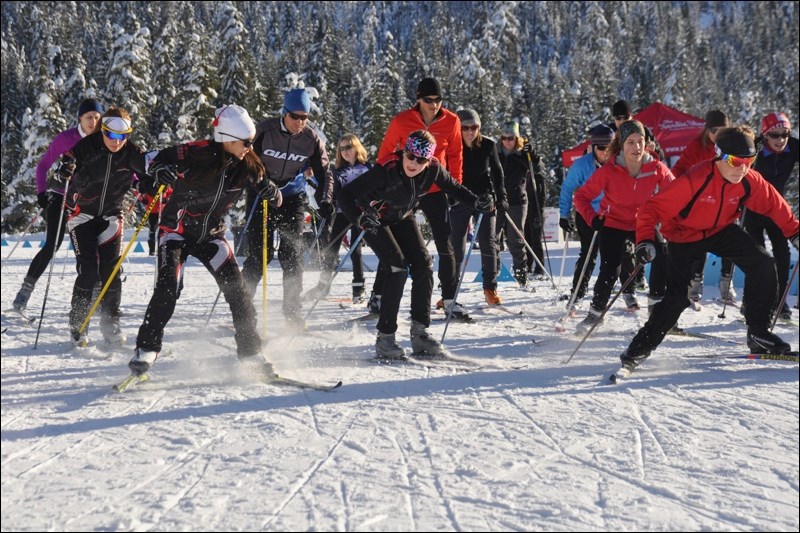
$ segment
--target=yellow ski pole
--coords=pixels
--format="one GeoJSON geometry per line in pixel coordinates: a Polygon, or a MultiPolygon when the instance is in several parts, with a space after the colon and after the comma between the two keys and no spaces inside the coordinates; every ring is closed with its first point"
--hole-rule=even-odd
{"type": "Polygon", "coordinates": [[[79,334],[85,330],[90,320],[108,289],[112,281],[119,270],[121,265],[134,243],[140,231],[146,222],[150,214],[165,188],[165,185],[161,185],[151,203],[149,204],[141,222],[134,233],[125,249],[113,269],[102,289],[100,293],[78,331],[79,334]]]}
{"type": "Polygon", "coordinates": [[[263,226],[262,249],[262,261],[263,265],[262,270],[263,283],[262,296],[262,339],[266,340],[266,327],[267,305],[267,279],[268,267],[267,263],[268,257],[268,232],[267,228],[268,220],[268,210],[269,202],[265,199],[263,202],[263,226]]]}

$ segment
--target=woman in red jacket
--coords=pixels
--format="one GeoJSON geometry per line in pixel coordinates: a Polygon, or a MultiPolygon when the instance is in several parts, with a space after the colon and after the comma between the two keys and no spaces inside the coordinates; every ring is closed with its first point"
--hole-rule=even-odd
{"type": "MultiPolygon", "coordinates": [[[[665,165],[651,156],[645,149],[645,128],[639,121],[631,120],[621,124],[609,149],[613,155],[608,162],[592,174],[588,181],[575,193],[574,200],[576,209],[586,221],[590,221],[593,229],[599,232],[600,271],[594,287],[594,295],[587,317],[577,326],[577,333],[583,334],[600,321],[618,277],[617,270],[621,265],[624,252],[628,246],[633,247],[637,209],[654,194],[674,179],[672,174],[665,165]],[[592,206],[592,200],[600,195],[604,194],[597,213],[592,206]]],[[[631,284],[624,298],[629,308],[638,308],[631,284]]],[[[624,267],[621,278],[626,279],[630,274],[624,267]]]]}
{"type": "Polygon", "coordinates": [[[656,348],[690,302],[688,297],[694,264],[704,261],[707,252],[730,258],[745,274],[744,296],[747,301],[745,316],[748,327],[747,344],[752,353],[782,354],[791,350],[789,345],[768,330],[777,298],[777,278],[774,261],[737,223],[743,208],[769,217],[797,249],[800,225],[788,205],[775,188],[751,167],[756,155],[752,130],[739,126],[720,130],[716,143],[716,157],[706,164],[694,166],[690,172],[645,203],[637,217],[636,234],[638,245],[636,251],[637,259],[645,264],[656,256],[655,227],[661,222],[661,232],[669,242],[667,295],[654,308],[650,317],[621,356],[623,376],[633,370],[656,348]]]}

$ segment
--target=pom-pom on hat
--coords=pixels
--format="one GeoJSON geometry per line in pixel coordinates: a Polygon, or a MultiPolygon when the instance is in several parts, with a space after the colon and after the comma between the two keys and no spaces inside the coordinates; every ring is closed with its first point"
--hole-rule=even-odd
{"type": "Polygon", "coordinates": [[[302,88],[297,88],[285,92],[284,99],[283,113],[302,111],[306,113],[309,113],[311,109],[311,100],[307,91],[302,88]]]}
{"type": "Polygon", "coordinates": [[[791,125],[787,116],[781,112],[776,113],[771,113],[763,117],[761,121],[761,134],[763,135],[776,128],[781,127],[791,130],[791,125]]]}
{"type": "Polygon", "coordinates": [[[415,131],[410,134],[406,142],[405,151],[410,153],[415,156],[431,160],[434,156],[436,145],[435,141],[431,141],[431,136],[424,135],[424,131],[415,131]]]}
{"type": "Polygon", "coordinates": [[[730,124],[729,120],[727,116],[723,111],[716,109],[707,112],[705,116],[705,128],[710,129],[716,127],[728,127],[730,124]]]}
{"type": "Polygon", "coordinates": [[[239,140],[247,140],[253,138],[256,133],[256,128],[254,123],[246,110],[240,106],[236,105],[229,105],[215,110],[215,118],[212,124],[214,128],[214,140],[217,142],[223,142],[239,140]]]}
{"type": "Polygon", "coordinates": [[[102,115],[104,112],[103,106],[96,100],[92,98],[86,98],[80,102],[78,109],[77,117],[80,117],[86,113],[91,112],[96,112],[102,115]]]}
{"type": "Polygon", "coordinates": [[[614,135],[614,131],[608,126],[604,124],[601,124],[594,127],[589,130],[590,140],[592,145],[601,146],[607,146],[612,142],[614,135]]]}
{"type": "Polygon", "coordinates": [[[716,153],[717,157],[726,154],[738,157],[753,157],[757,154],[753,138],[737,128],[728,127],[720,131],[716,139],[716,153]]]}
{"type": "Polygon", "coordinates": [[[428,96],[442,96],[442,90],[440,82],[434,78],[425,78],[419,82],[416,94],[417,98],[420,98],[428,96]]]}
{"type": "Polygon", "coordinates": [[[477,112],[473,109],[461,109],[456,112],[460,120],[462,125],[470,125],[474,124],[480,126],[481,122],[480,118],[477,112]]]}

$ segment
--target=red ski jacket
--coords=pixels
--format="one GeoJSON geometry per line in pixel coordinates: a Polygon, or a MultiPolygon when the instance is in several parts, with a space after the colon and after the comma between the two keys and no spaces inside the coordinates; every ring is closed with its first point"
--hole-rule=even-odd
{"type": "Polygon", "coordinates": [[[654,194],[673,180],[673,175],[665,165],[645,153],[642,168],[637,176],[630,176],[626,167],[618,162],[616,156],[594,172],[583,186],[576,190],[574,197],[575,208],[589,225],[598,214],[604,216],[605,226],[625,231],[635,231],[637,210],[654,194]],[[599,211],[595,212],[591,202],[602,193],[603,197],[600,201],[599,211]]]}
{"type": "Polygon", "coordinates": [[[645,203],[638,213],[636,228],[636,243],[646,240],[655,240],[655,226],[661,221],[661,234],[670,242],[687,243],[699,241],[718,232],[737,221],[741,212],[741,206],[772,219],[786,237],[792,237],[798,233],[798,220],[794,217],[788,204],[772,185],[767,182],[757,171],[750,169],[740,183],[734,184],[724,179],[716,167],[714,159],[695,165],[683,176],[674,180],[670,185],[645,203]],[[686,209],[699,190],[699,194],[687,214],[686,209]],[[710,174],[711,178],[703,188],[710,174]]]}

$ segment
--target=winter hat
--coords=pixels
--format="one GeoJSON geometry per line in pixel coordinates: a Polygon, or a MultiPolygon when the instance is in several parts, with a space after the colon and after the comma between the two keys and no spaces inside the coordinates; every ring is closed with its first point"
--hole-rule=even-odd
{"type": "Polygon", "coordinates": [[[311,109],[311,102],[310,97],[306,90],[301,88],[297,88],[286,92],[284,98],[283,113],[302,111],[306,113],[309,113],[311,109]]]}
{"type": "Polygon", "coordinates": [[[637,133],[645,137],[645,132],[643,124],[641,122],[634,120],[629,120],[624,122],[620,125],[618,129],[618,133],[620,145],[624,144],[626,138],[632,134],[637,133]]]}
{"type": "Polygon", "coordinates": [[[632,114],[631,108],[629,104],[626,100],[619,100],[613,104],[612,109],[612,115],[613,117],[626,115],[629,116],[632,114]]]}
{"type": "Polygon", "coordinates": [[[519,124],[514,120],[510,120],[505,122],[502,130],[502,135],[513,135],[517,137],[521,136],[520,135],[519,130],[519,124]]]}
{"type": "Polygon", "coordinates": [[[215,118],[212,124],[214,128],[214,141],[221,142],[240,140],[247,140],[253,138],[256,133],[256,128],[254,123],[245,109],[237,105],[229,105],[215,110],[215,118]]]}
{"type": "Polygon", "coordinates": [[[97,112],[102,115],[104,112],[102,105],[96,100],[92,98],[86,98],[80,102],[77,116],[80,117],[88,112],[97,112]]]}
{"type": "Polygon", "coordinates": [[[723,153],[738,157],[752,157],[756,155],[754,139],[739,128],[728,127],[723,129],[718,133],[716,141],[716,154],[719,158],[723,153]]]}
{"type": "Polygon", "coordinates": [[[791,125],[787,116],[781,112],[769,114],[763,117],[761,123],[761,134],[764,135],[773,129],[781,127],[791,130],[791,125]]]}
{"type": "Polygon", "coordinates": [[[423,130],[420,130],[410,133],[406,143],[405,151],[406,151],[418,157],[422,157],[429,160],[433,158],[436,146],[435,141],[432,141],[432,136],[428,135],[427,136],[423,130]]]}
{"type": "Polygon", "coordinates": [[[462,109],[457,111],[456,115],[457,114],[460,120],[462,125],[469,125],[474,124],[480,126],[481,122],[480,118],[477,112],[473,109],[462,109]]]}
{"type": "Polygon", "coordinates": [[[440,82],[434,78],[425,78],[419,82],[416,93],[417,98],[420,98],[428,96],[442,96],[442,90],[440,82]]]}
{"type": "Polygon", "coordinates": [[[716,127],[728,127],[730,124],[729,120],[726,114],[720,110],[711,110],[706,113],[705,118],[705,129],[710,129],[716,127]]]}
{"type": "Polygon", "coordinates": [[[614,131],[608,126],[604,124],[601,124],[594,127],[589,130],[590,139],[592,145],[601,146],[607,146],[612,142],[614,135],[614,131]]]}
{"type": "Polygon", "coordinates": [[[102,129],[110,131],[114,133],[123,134],[127,134],[132,132],[132,126],[130,120],[120,117],[112,116],[102,118],[102,129]]]}

